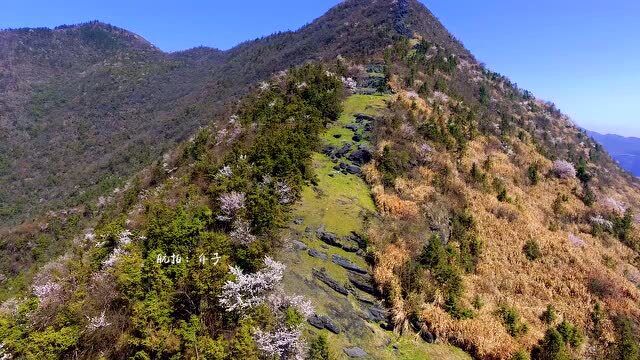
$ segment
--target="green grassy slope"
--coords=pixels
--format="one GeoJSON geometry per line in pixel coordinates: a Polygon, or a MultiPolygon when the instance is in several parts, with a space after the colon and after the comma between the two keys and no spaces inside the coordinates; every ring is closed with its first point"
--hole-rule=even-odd
{"type": "MultiPolygon", "coordinates": [[[[414,334],[401,336],[385,330],[377,323],[363,320],[367,301],[382,306],[379,300],[370,295],[355,289],[347,296],[341,295],[313,277],[312,269],[323,270],[333,279],[349,288],[348,271],[331,261],[332,255],[338,255],[364,268],[369,268],[362,256],[325,243],[317,239],[315,229],[322,228],[339,236],[345,236],[352,232],[362,233],[376,210],[367,184],[357,175],[344,174],[333,169],[334,163],[327,155],[316,153],[313,160],[318,181],[316,186],[309,186],[302,191],[302,198],[293,213],[294,222],[283,232],[286,239],[302,241],[309,249],[314,249],[327,255],[327,260],[310,256],[307,250],[284,250],[279,257],[288,267],[285,277],[285,290],[311,299],[318,315],[328,316],[341,330],[341,334],[334,334],[325,329],[319,330],[308,324],[307,331],[313,335],[323,331],[327,334],[332,354],[339,359],[348,358],[342,349],[355,346],[362,348],[374,359],[470,359],[467,355],[459,349],[444,344],[427,344],[414,334]]],[[[325,143],[339,147],[350,141],[353,132],[343,127],[353,121],[356,113],[374,114],[385,106],[386,95],[354,95],[345,100],[343,116],[323,135],[325,143]],[[341,138],[335,138],[333,134],[342,134],[341,138]]]]}

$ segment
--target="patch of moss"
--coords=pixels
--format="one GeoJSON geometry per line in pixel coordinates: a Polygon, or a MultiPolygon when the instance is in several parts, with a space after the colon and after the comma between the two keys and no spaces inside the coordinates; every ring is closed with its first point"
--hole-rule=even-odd
{"type": "Polygon", "coordinates": [[[362,223],[364,214],[375,211],[375,206],[368,187],[359,176],[336,173],[333,168],[334,163],[325,155],[316,153],[313,157],[313,165],[318,181],[316,187],[307,187],[301,192],[302,199],[294,214],[303,218],[305,226],[317,227],[324,226],[327,231],[333,232],[340,236],[346,235],[353,231],[363,231],[362,223]]]}

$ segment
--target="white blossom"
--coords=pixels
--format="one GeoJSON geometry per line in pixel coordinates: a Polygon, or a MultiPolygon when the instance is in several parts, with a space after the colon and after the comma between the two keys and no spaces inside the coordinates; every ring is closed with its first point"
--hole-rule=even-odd
{"type": "Polygon", "coordinates": [[[50,302],[50,300],[56,297],[62,289],[61,285],[51,280],[45,283],[37,284],[32,287],[32,293],[37,297],[41,304],[46,304],[50,302]]]}
{"type": "Polygon", "coordinates": [[[610,221],[605,219],[600,215],[592,217],[590,219],[591,224],[595,226],[598,226],[606,230],[612,230],[613,228],[613,223],[610,221]]]}
{"type": "Polygon", "coordinates": [[[234,192],[225,193],[221,194],[219,198],[222,215],[217,217],[220,220],[227,221],[232,219],[241,208],[242,210],[245,206],[246,197],[244,193],[234,192]]]}
{"type": "Polygon", "coordinates": [[[223,287],[222,295],[220,297],[220,303],[228,311],[242,311],[246,309],[252,308],[264,302],[269,292],[275,289],[282,279],[285,266],[281,263],[275,261],[266,256],[265,261],[266,268],[252,274],[244,274],[240,267],[230,266],[230,271],[235,277],[235,281],[227,281],[223,287]]]}
{"type": "Polygon", "coordinates": [[[341,79],[343,84],[345,88],[352,92],[354,92],[357,88],[357,82],[353,79],[350,77],[347,78],[343,77],[341,79]]]}
{"type": "Polygon", "coordinates": [[[230,178],[233,174],[233,172],[230,166],[226,165],[219,170],[218,174],[223,177],[230,178]]]}
{"type": "Polygon", "coordinates": [[[608,197],[603,200],[602,201],[602,205],[606,211],[620,215],[624,214],[626,210],[625,206],[619,201],[615,200],[614,198],[608,197]]]}
{"type": "Polygon", "coordinates": [[[105,311],[102,311],[102,312],[99,316],[95,317],[89,318],[89,323],[87,326],[87,330],[92,331],[111,325],[106,321],[105,311]]]}
{"type": "Polygon", "coordinates": [[[567,161],[563,160],[556,160],[553,164],[552,171],[558,178],[563,179],[570,179],[576,177],[576,172],[575,168],[572,164],[567,161]]]}
{"type": "Polygon", "coordinates": [[[405,123],[403,123],[400,128],[400,132],[403,137],[406,138],[410,138],[414,137],[416,132],[414,127],[412,125],[405,123]]]}
{"type": "Polygon", "coordinates": [[[95,234],[92,229],[88,229],[85,233],[84,236],[84,240],[91,242],[93,242],[95,239],[95,234]]]}
{"type": "Polygon", "coordinates": [[[249,222],[245,220],[241,219],[236,219],[233,224],[233,229],[230,234],[232,241],[237,244],[244,245],[248,245],[256,241],[256,236],[251,233],[251,228],[249,222]]]}
{"type": "Polygon", "coordinates": [[[267,301],[271,309],[275,312],[285,310],[288,308],[294,308],[298,313],[306,318],[311,317],[315,312],[314,308],[310,301],[303,296],[295,295],[291,296],[284,293],[283,289],[279,289],[268,296],[267,301]]]}
{"type": "Polygon", "coordinates": [[[132,242],[131,238],[133,234],[128,230],[125,230],[120,233],[116,245],[114,249],[109,256],[103,263],[103,267],[110,267],[114,266],[119,259],[128,252],[124,248],[132,242]]]}
{"type": "Polygon", "coordinates": [[[573,246],[580,247],[585,246],[586,244],[584,240],[574,234],[570,233],[572,234],[569,234],[569,241],[573,246]]]}
{"type": "Polygon", "coordinates": [[[0,343],[0,360],[9,360],[13,358],[13,356],[5,351],[4,346],[5,346],[4,343],[0,343]]]}
{"type": "Polygon", "coordinates": [[[293,195],[293,191],[291,187],[286,183],[282,181],[280,181],[276,183],[276,193],[278,194],[279,198],[279,202],[282,204],[288,204],[292,202],[294,200],[293,195]]]}
{"type": "Polygon", "coordinates": [[[228,134],[228,130],[225,128],[219,129],[216,135],[216,145],[220,145],[224,140],[226,140],[228,134]]]}
{"type": "Polygon", "coordinates": [[[301,338],[301,333],[300,329],[289,329],[284,328],[271,332],[265,332],[258,329],[254,330],[254,339],[259,349],[269,358],[274,358],[284,360],[292,359],[299,360],[304,359],[305,349],[305,345],[301,338]]]}

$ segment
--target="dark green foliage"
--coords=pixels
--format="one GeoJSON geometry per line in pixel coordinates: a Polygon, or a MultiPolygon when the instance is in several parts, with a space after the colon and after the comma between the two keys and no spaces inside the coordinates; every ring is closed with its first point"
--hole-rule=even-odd
{"type": "Polygon", "coordinates": [[[638,337],[638,327],[634,325],[630,319],[625,317],[622,317],[616,320],[617,340],[615,352],[615,359],[624,360],[636,360],[640,359],[640,340],[638,337]]]}
{"type": "Polygon", "coordinates": [[[311,342],[309,346],[309,354],[307,358],[309,360],[329,360],[331,359],[326,335],[320,334],[314,338],[311,342]]]}
{"type": "Polygon", "coordinates": [[[482,309],[484,306],[484,302],[480,296],[478,295],[477,294],[474,298],[473,302],[472,304],[475,309],[478,310],[482,309]]]}
{"type": "Polygon", "coordinates": [[[549,325],[553,324],[557,318],[557,316],[555,308],[550,304],[549,304],[546,309],[542,314],[540,318],[543,322],[549,325]]]}
{"type": "Polygon", "coordinates": [[[480,256],[482,251],[482,243],[479,239],[474,218],[468,211],[463,211],[455,214],[452,220],[452,225],[451,240],[456,241],[459,246],[459,262],[462,269],[467,272],[474,272],[480,260],[480,256]]]}
{"type": "Polygon", "coordinates": [[[472,178],[474,182],[479,183],[481,184],[486,182],[486,174],[481,171],[480,170],[477,164],[477,163],[474,162],[470,171],[471,178],[472,178]]]}
{"type": "Polygon", "coordinates": [[[405,151],[399,151],[395,150],[390,146],[386,146],[383,150],[382,156],[380,160],[379,168],[382,172],[383,176],[383,181],[386,186],[392,186],[396,178],[409,168],[409,154],[405,151]]]}
{"type": "Polygon", "coordinates": [[[539,181],[539,173],[538,166],[537,164],[534,164],[530,165],[527,171],[527,177],[532,185],[537,185],[539,181]]]}
{"type": "Polygon", "coordinates": [[[502,188],[498,194],[497,197],[498,201],[503,202],[509,202],[510,200],[509,196],[508,196],[506,188],[502,188]]]}
{"type": "Polygon", "coordinates": [[[145,250],[150,251],[158,249],[170,254],[174,253],[179,254],[188,254],[196,246],[200,234],[212,220],[212,214],[211,210],[205,207],[191,208],[181,207],[177,209],[172,209],[160,204],[154,204],[149,209],[149,221],[147,229],[147,238],[145,242],[145,250]]]}
{"type": "Polygon", "coordinates": [[[591,319],[592,323],[593,333],[596,337],[600,337],[602,335],[603,325],[606,315],[604,311],[600,302],[597,302],[594,306],[594,308],[591,314],[591,319]]]}
{"type": "Polygon", "coordinates": [[[587,165],[583,158],[581,159],[578,164],[576,168],[576,175],[579,180],[585,185],[586,185],[591,181],[592,175],[588,172],[587,167],[587,165]]]}
{"type": "Polygon", "coordinates": [[[565,320],[563,320],[557,327],[558,332],[561,334],[563,339],[566,344],[574,348],[580,346],[584,340],[584,336],[576,326],[572,324],[565,320]]]}
{"type": "Polygon", "coordinates": [[[434,235],[426,245],[419,259],[420,264],[430,270],[434,279],[445,294],[445,309],[453,316],[457,318],[468,318],[472,316],[471,311],[462,307],[460,300],[464,290],[462,282],[462,278],[456,264],[456,250],[449,245],[445,246],[437,235],[434,235]]]}
{"type": "Polygon", "coordinates": [[[252,336],[252,329],[253,325],[248,321],[243,321],[240,325],[230,343],[230,351],[232,359],[255,360],[259,360],[259,353],[255,342],[252,336]]]}
{"type": "Polygon", "coordinates": [[[196,135],[193,141],[189,142],[185,148],[183,156],[191,160],[201,160],[202,155],[203,156],[207,146],[207,144],[211,136],[211,133],[209,129],[201,129],[196,135]]]}
{"type": "Polygon", "coordinates": [[[570,354],[561,334],[555,329],[552,328],[547,330],[544,337],[538,346],[533,349],[531,358],[534,360],[570,360],[571,358],[570,354]]]}
{"type": "Polygon", "coordinates": [[[594,204],[597,199],[597,197],[589,185],[585,185],[584,188],[582,195],[580,198],[583,202],[585,205],[590,207],[594,204]]]}
{"type": "Polygon", "coordinates": [[[532,240],[534,239],[530,239],[525,242],[525,244],[523,247],[523,251],[528,260],[533,261],[534,261],[541,257],[542,255],[541,251],[537,242],[538,241],[532,240]]]}
{"type": "Polygon", "coordinates": [[[530,358],[529,354],[523,350],[520,350],[512,356],[511,360],[529,360],[530,358]]]}
{"type": "Polygon", "coordinates": [[[522,335],[526,333],[528,330],[527,324],[523,323],[519,315],[514,308],[509,307],[503,303],[499,308],[496,313],[503,323],[508,333],[513,337],[517,337],[522,335]]]}
{"type": "Polygon", "coordinates": [[[628,244],[631,243],[631,235],[633,227],[633,214],[631,209],[627,209],[623,216],[616,216],[612,219],[613,225],[613,231],[615,236],[622,241],[628,244]]]}
{"type": "Polygon", "coordinates": [[[479,89],[478,101],[483,105],[487,105],[489,103],[490,99],[489,93],[487,89],[483,84],[479,89]]]}

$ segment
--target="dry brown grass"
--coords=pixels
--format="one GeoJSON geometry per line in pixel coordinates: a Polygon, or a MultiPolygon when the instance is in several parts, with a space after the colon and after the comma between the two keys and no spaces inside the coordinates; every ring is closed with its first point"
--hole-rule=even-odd
{"type": "MultiPolygon", "coordinates": [[[[615,240],[604,242],[585,233],[590,227],[577,222],[600,208],[589,209],[572,193],[580,184],[575,180],[562,180],[544,177],[552,163],[537,153],[531,145],[518,144],[514,155],[510,156],[495,149],[493,140],[482,137],[471,143],[466,155],[461,161],[464,167],[473,163],[482,164],[490,157],[492,165],[487,172],[490,179],[500,177],[514,203],[499,203],[495,193],[468,186],[449,155],[445,153],[434,154],[429,165],[415,170],[411,179],[397,178],[394,188],[384,188],[380,183],[380,174],[371,166],[365,168],[365,177],[372,186],[376,203],[388,222],[422,217],[418,209],[425,209],[428,215],[436,192],[431,183],[436,173],[443,168],[449,169],[448,188],[464,198],[477,223],[479,234],[484,244],[483,254],[476,273],[465,276],[465,301],[468,305],[478,295],[486,305],[472,319],[455,320],[435,303],[423,304],[422,317],[429,328],[439,336],[473,351],[482,358],[508,359],[516,351],[533,347],[542,337],[547,327],[539,318],[549,303],[554,305],[562,318],[567,319],[586,331],[590,327],[591,313],[597,301],[601,303],[609,313],[624,314],[640,319],[640,290],[628,280],[628,259],[634,258],[631,250],[615,240]],[[494,313],[501,303],[511,304],[530,330],[521,337],[512,338],[494,313]],[[544,256],[535,261],[529,261],[523,254],[523,245],[529,239],[536,239],[544,256]],[[538,163],[542,180],[533,187],[526,182],[526,168],[533,163],[538,163]],[[565,194],[569,199],[562,204],[562,218],[558,220],[551,207],[559,194],[565,194]],[[575,247],[568,239],[571,232],[585,241],[585,246],[575,247]],[[606,257],[621,265],[609,270],[603,261],[606,257]],[[560,222],[560,230],[550,231],[551,221],[560,222]]],[[[398,269],[412,257],[413,246],[405,236],[393,238],[369,234],[378,251],[374,277],[382,289],[393,294],[391,300],[397,325],[401,326],[407,317],[406,300],[398,296],[400,284],[398,277],[398,269]]],[[[606,322],[602,341],[609,342],[614,340],[613,329],[610,322],[606,322]]],[[[620,196],[637,191],[625,187],[626,192],[614,194],[620,196]]]]}

